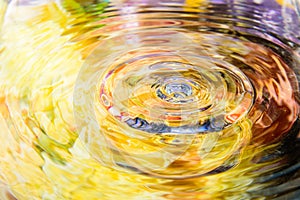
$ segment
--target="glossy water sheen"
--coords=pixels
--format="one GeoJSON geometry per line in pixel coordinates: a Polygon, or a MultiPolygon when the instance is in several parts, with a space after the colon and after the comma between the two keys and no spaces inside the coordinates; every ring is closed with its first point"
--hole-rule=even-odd
{"type": "Polygon", "coordinates": [[[37,1],[12,1],[8,4],[0,0],[1,23],[0,64],[0,136],[2,143],[0,149],[0,181],[2,188],[1,199],[72,199],[76,200],[90,199],[110,200],[114,199],[159,200],[258,199],[296,199],[300,196],[299,157],[299,77],[300,29],[298,1],[249,0],[229,1],[216,0],[206,1],[156,0],[122,1],[84,1],[64,0],[55,2],[37,1]]]}

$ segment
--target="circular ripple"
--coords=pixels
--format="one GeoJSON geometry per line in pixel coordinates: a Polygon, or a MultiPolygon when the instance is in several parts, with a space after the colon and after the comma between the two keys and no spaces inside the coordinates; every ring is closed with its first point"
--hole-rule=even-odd
{"type": "Polygon", "coordinates": [[[81,109],[92,112],[78,113],[86,120],[81,120],[80,127],[86,127],[83,121],[94,119],[94,124],[99,124],[99,127],[95,126],[92,132],[83,132],[82,136],[95,157],[105,164],[111,167],[126,166],[142,172],[162,177],[182,178],[202,175],[221,168],[228,169],[237,163],[236,153],[245,145],[241,140],[249,140],[249,123],[245,118],[253,103],[254,92],[250,81],[240,69],[218,57],[216,52],[210,52],[205,48],[192,36],[183,32],[163,31],[149,31],[132,33],[140,42],[128,44],[127,35],[123,35],[111,38],[102,43],[88,59],[80,74],[77,83],[77,99],[85,98],[87,108],[81,109]],[[101,140],[101,148],[106,148],[113,151],[113,161],[102,153],[98,145],[101,140]],[[220,156],[219,160],[210,158],[210,154],[220,156]],[[184,46],[176,44],[175,40],[181,41],[184,46]],[[112,47],[115,42],[118,42],[118,49],[112,47]],[[236,141],[229,145],[228,140],[236,141]],[[93,140],[85,140],[92,136],[93,140]],[[215,53],[215,57],[209,54],[215,53]]]}
{"type": "MultiPolygon", "coordinates": [[[[198,56],[194,58],[181,52],[149,52],[146,50],[142,50],[137,53],[142,55],[139,59],[127,60],[114,66],[105,73],[105,77],[100,88],[100,101],[111,114],[122,122],[127,123],[130,127],[152,133],[175,133],[182,134],[201,133],[219,131],[228,126],[234,123],[241,117],[245,115],[251,106],[253,90],[249,81],[237,68],[232,72],[233,66],[204,57],[198,56]],[[192,65],[188,63],[190,59],[200,64],[192,65]],[[160,58],[171,61],[158,62],[160,58]]],[[[128,52],[133,56],[138,56],[133,53],[128,52]]]]}
{"type": "Polygon", "coordinates": [[[299,102],[299,22],[297,12],[291,9],[297,0],[287,7],[282,7],[273,0],[259,1],[255,0],[235,1],[214,0],[210,1],[182,0],[162,1],[134,0],[116,1],[63,1],[52,2],[34,7],[21,5],[30,1],[10,1],[7,13],[2,12],[4,24],[1,34],[0,100],[1,152],[1,182],[13,195],[3,192],[4,198],[33,199],[145,199],[288,199],[299,196],[299,102]],[[74,104],[71,104],[75,79],[82,63],[95,47],[96,49],[87,60],[76,82],[74,104]],[[125,79],[127,72],[142,79],[125,79]],[[121,170],[131,170],[127,174],[109,168],[121,170]],[[170,178],[162,180],[150,176],[170,178]],[[73,108],[77,122],[73,121],[73,108]],[[203,176],[198,178],[187,179],[194,176],[203,176]],[[168,113],[168,118],[160,119],[168,113]],[[124,108],[131,105],[130,111],[124,108]]]}

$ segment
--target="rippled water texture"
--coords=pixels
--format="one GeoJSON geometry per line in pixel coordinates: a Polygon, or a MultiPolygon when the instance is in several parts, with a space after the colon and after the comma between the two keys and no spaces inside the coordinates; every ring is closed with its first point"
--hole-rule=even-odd
{"type": "Polygon", "coordinates": [[[119,199],[145,200],[278,199],[300,199],[299,127],[299,100],[300,40],[299,1],[251,0],[185,0],[129,0],[125,1],[75,0],[47,1],[13,0],[8,3],[0,0],[0,23],[1,27],[0,48],[0,168],[1,200],[27,200],[32,199],[59,200],[115,200],[119,199]]]}

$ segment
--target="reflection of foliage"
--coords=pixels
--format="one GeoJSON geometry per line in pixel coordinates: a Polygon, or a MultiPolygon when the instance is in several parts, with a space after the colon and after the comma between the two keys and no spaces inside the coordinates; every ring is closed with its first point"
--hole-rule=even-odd
{"type": "Polygon", "coordinates": [[[75,0],[63,0],[62,5],[65,10],[68,14],[69,15],[67,20],[70,27],[66,32],[67,33],[76,33],[81,34],[90,30],[100,28],[104,26],[103,24],[91,24],[92,22],[96,22],[104,18],[103,16],[100,16],[104,11],[108,4],[107,2],[103,1],[102,1],[95,3],[88,3],[89,1],[82,3],[83,2],[78,2],[75,0]]]}
{"type": "Polygon", "coordinates": [[[64,35],[72,35],[72,41],[81,41],[80,45],[82,48],[80,49],[85,49],[86,53],[83,54],[88,56],[88,52],[90,52],[93,47],[93,44],[96,45],[99,37],[92,37],[88,35],[88,32],[93,30],[98,29],[104,26],[105,24],[98,22],[106,17],[100,15],[106,10],[104,9],[108,6],[108,2],[104,1],[100,1],[96,0],[98,2],[84,1],[68,0],[64,0],[62,3],[63,8],[64,8],[68,15],[67,22],[67,28],[65,27],[64,35]]]}
{"type": "Polygon", "coordinates": [[[99,0],[93,1],[84,1],[68,0],[64,0],[62,4],[65,9],[71,13],[76,15],[77,14],[84,14],[90,16],[96,16],[103,13],[104,9],[107,7],[108,3],[109,2],[103,1],[97,1],[99,0]]]}

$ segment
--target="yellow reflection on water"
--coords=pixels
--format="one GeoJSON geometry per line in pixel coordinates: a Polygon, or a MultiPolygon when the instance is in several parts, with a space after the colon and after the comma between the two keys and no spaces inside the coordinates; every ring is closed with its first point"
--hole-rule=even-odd
{"type": "MultiPolygon", "coordinates": [[[[208,159],[200,162],[204,167],[197,169],[205,172],[217,165],[213,155],[221,156],[225,160],[232,154],[239,154],[235,157],[237,165],[223,173],[198,178],[179,180],[157,178],[136,173],[129,170],[125,172],[113,170],[103,166],[91,156],[78,136],[73,113],[73,95],[76,78],[86,58],[99,42],[98,40],[83,40],[77,39],[82,30],[73,30],[67,34],[67,25],[73,23],[69,13],[62,11],[54,2],[38,6],[21,6],[16,8],[16,12],[10,11],[8,19],[2,29],[1,41],[3,49],[0,54],[0,139],[1,143],[0,154],[0,181],[5,189],[9,187],[18,200],[37,199],[72,199],[76,200],[85,199],[99,199],[103,200],[120,199],[177,199],[222,199],[226,196],[236,199],[248,199],[246,191],[255,190],[263,186],[253,182],[257,174],[253,171],[271,163],[253,164],[253,158],[267,148],[250,143],[252,135],[251,130],[252,122],[246,118],[237,125],[221,134],[228,135],[218,141],[214,149],[209,152],[212,156],[208,159]]],[[[112,142],[116,142],[117,146],[125,151],[137,153],[144,146],[142,154],[153,149],[147,149],[147,144],[154,141],[148,141],[144,144],[122,135],[117,132],[106,130],[112,142]]],[[[199,165],[199,152],[195,153],[198,149],[192,145],[188,154],[183,154],[179,160],[171,165],[167,170],[180,166],[185,167],[197,168],[194,163],[199,165]]],[[[202,136],[194,140],[215,143],[215,138],[211,136],[202,136]]],[[[0,199],[6,199],[13,198],[4,192],[0,199]]],[[[0,12],[2,13],[6,3],[1,1],[0,12]]],[[[101,120],[109,121],[106,116],[101,116],[101,120]]],[[[1,14],[0,21],[4,18],[1,14]]],[[[102,152],[109,154],[112,152],[102,152]]]]}

